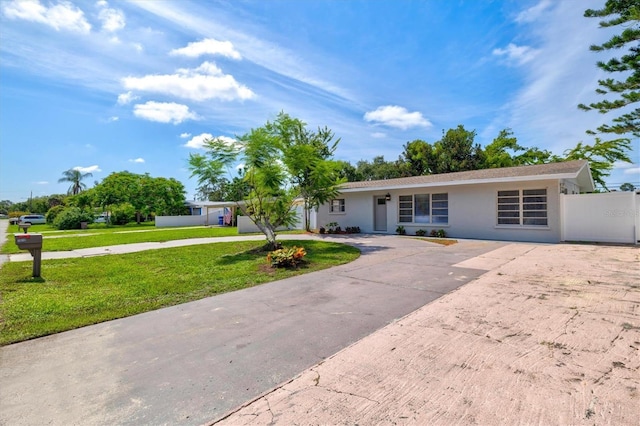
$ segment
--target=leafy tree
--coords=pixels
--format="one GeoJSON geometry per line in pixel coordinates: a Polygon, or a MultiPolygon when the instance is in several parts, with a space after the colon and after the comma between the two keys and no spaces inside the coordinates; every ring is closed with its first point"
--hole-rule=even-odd
{"type": "Polygon", "coordinates": [[[361,181],[378,180],[397,178],[402,177],[406,175],[402,161],[386,161],[383,156],[375,156],[371,162],[364,160],[357,161],[356,172],[361,181]]]}
{"type": "Polygon", "coordinates": [[[193,176],[197,176],[200,182],[210,179],[213,175],[240,161],[244,164],[244,172],[241,178],[245,185],[238,185],[241,190],[248,189],[248,193],[236,205],[244,215],[249,217],[266,237],[268,250],[279,248],[276,238],[276,229],[282,226],[293,226],[297,221],[294,206],[295,200],[299,197],[305,198],[305,206],[311,207],[333,194],[339,182],[336,166],[328,159],[332,154],[336,146],[330,144],[333,139],[333,133],[327,129],[320,129],[316,132],[307,131],[303,122],[284,113],[280,113],[274,122],[268,122],[263,126],[252,130],[238,138],[237,144],[229,144],[219,139],[206,140],[205,147],[208,152],[194,161],[192,155],[189,161],[193,176]],[[203,166],[202,171],[197,168],[198,164],[203,166]]]}
{"type": "MultiPolygon", "coordinates": [[[[595,92],[602,95],[612,94],[615,98],[592,103],[588,105],[580,104],[579,108],[586,110],[595,110],[604,114],[614,111],[620,111],[620,115],[612,119],[612,124],[605,124],[597,128],[598,132],[607,134],[640,136],[640,108],[630,109],[634,103],[640,101],[640,5],[637,0],[607,0],[604,7],[599,10],[587,9],[583,16],[590,17],[607,18],[599,22],[601,28],[620,26],[624,27],[621,34],[612,36],[608,41],[600,45],[591,45],[590,50],[597,52],[628,47],[628,52],[619,58],[612,58],[606,62],[600,61],[596,63],[599,68],[609,73],[620,73],[620,79],[608,78],[598,82],[600,87],[595,92]]],[[[588,134],[596,134],[592,130],[588,134]]]]}
{"type": "Polygon", "coordinates": [[[623,191],[627,192],[631,191],[635,191],[636,187],[632,184],[627,182],[628,183],[624,183],[620,186],[620,190],[623,191]]]}
{"type": "Polygon", "coordinates": [[[626,139],[622,139],[609,141],[603,141],[596,137],[594,145],[587,145],[580,142],[573,148],[565,151],[563,157],[553,156],[552,161],[568,161],[582,159],[589,161],[592,177],[595,183],[607,189],[605,178],[609,176],[615,161],[631,162],[627,152],[630,148],[630,141],[626,139]]]}
{"type": "Polygon", "coordinates": [[[510,167],[523,165],[542,164],[550,161],[552,154],[546,150],[541,150],[537,147],[527,148],[519,145],[511,129],[502,129],[492,143],[486,146],[484,150],[485,159],[484,168],[491,168],[510,167]]]}
{"type": "Polygon", "coordinates": [[[266,128],[268,132],[277,136],[282,144],[282,160],[291,179],[291,183],[299,192],[304,204],[304,223],[306,231],[310,231],[310,215],[311,209],[316,208],[338,195],[337,185],[340,181],[338,173],[338,164],[330,160],[340,140],[334,140],[334,133],[326,127],[320,128],[315,132],[307,130],[303,121],[291,117],[287,114],[281,112],[274,123],[267,123],[266,128]]]}
{"type": "Polygon", "coordinates": [[[172,214],[181,212],[184,206],[185,198],[184,186],[178,181],[172,178],[154,178],[146,174],[142,175],[124,171],[110,174],[98,185],[94,188],[96,203],[108,212],[111,206],[128,203],[134,207],[136,222],[140,222],[143,215],[156,214],[172,214]]]}
{"type": "Polygon", "coordinates": [[[336,163],[338,177],[348,182],[354,182],[363,180],[359,176],[357,169],[350,162],[341,160],[337,160],[336,163]]]}
{"type": "Polygon", "coordinates": [[[407,173],[411,176],[429,175],[437,172],[437,160],[433,145],[419,139],[404,144],[403,159],[407,173]]]}
{"type": "Polygon", "coordinates": [[[82,173],[78,170],[73,168],[63,172],[63,177],[58,180],[59,183],[66,182],[72,183],[68,190],[68,194],[76,195],[85,189],[87,185],[82,182],[83,178],[84,179],[92,176],[92,173],[82,173]]]}
{"type": "Polygon", "coordinates": [[[8,214],[13,204],[14,203],[9,200],[1,200],[0,203],[0,214],[8,214]]]}
{"type": "Polygon", "coordinates": [[[461,124],[455,129],[449,129],[440,141],[434,143],[435,156],[437,161],[435,173],[446,173],[481,169],[484,162],[484,152],[479,144],[474,144],[474,140],[476,135],[476,131],[467,131],[461,124]]]}

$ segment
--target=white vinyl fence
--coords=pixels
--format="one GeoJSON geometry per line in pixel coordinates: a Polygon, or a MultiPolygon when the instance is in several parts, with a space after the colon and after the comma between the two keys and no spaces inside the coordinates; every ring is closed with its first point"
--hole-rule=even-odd
{"type": "Polygon", "coordinates": [[[615,243],[637,243],[640,239],[640,195],[633,192],[614,192],[608,193],[561,195],[562,241],[577,241],[615,243]]]}
{"type": "Polygon", "coordinates": [[[218,211],[205,215],[193,215],[171,216],[156,216],[155,221],[155,227],[172,227],[208,225],[218,225],[219,221],[219,217],[223,214],[218,211]]]}

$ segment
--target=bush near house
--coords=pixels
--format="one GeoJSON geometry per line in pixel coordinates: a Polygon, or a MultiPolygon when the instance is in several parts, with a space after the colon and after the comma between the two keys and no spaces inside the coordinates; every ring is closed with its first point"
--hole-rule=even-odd
{"type": "Polygon", "coordinates": [[[442,238],[446,238],[446,233],[444,229],[435,230],[435,229],[430,232],[430,236],[433,237],[442,238]]]}
{"type": "Polygon", "coordinates": [[[416,237],[417,236],[425,236],[426,234],[426,230],[422,229],[420,229],[415,232],[416,237]]]}

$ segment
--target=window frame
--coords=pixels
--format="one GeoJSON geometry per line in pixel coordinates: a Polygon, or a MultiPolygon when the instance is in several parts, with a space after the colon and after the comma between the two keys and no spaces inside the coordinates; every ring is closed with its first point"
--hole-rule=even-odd
{"type": "Polygon", "coordinates": [[[412,194],[398,195],[398,211],[397,222],[404,225],[429,226],[448,226],[449,210],[448,193],[416,193],[412,194]],[[428,218],[428,221],[416,221],[416,217],[428,218]],[[420,202],[416,202],[417,197],[423,198],[420,202]],[[421,210],[423,214],[418,215],[416,210],[421,210]],[[426,203],[423,197],[428,197],[426,203]]]}
{"type": "Polygon", "coordinates": [[[331,199],[329,203],[329,214],[345,214],[346,212],[346,202],[345,198],[334,198],[336,199],[331,199]],[[337,211],[333,208],[337,206],[337,211]]]}
{"type": "Polygon", "coordinates": [[[496,226],[501,227],[516,227],[549,228],[549,207],[548,188],[542,188],[522,189],[498,190],[496,194],[496,226]]]}

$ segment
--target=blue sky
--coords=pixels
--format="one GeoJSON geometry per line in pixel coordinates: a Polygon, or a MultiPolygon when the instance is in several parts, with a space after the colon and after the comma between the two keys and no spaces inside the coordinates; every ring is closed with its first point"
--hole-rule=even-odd
{"type": "MultiPolygon", "coordinates": [[[[307,122],[311,128],[327,125],[342,139],[335,157],[352,162],[380,155],[396,160],[406,142],[419,138],[434,143],[443,131],[461,124],[477,131],[476,141],[486,146],[503,128],[511,128],[522,145],[549,149],[558,154],[582,141],[594,141],[584,131],[608,120],[606,116],[578,110],[576,104],[594,101],[598,78],[606,77],[594,65],[603,56],[589,51],[587,46],[605,41],[612,32],[598,28],[598,20],[581,17],[585,8],[600,8],[605,1],[483,1],[479,0],[371,1],[336,0],[276,1],[117,1],[3,0],[0,4],[0,198],[23,202],[27,197],[66,192],[68,185],[57,183],[64,170],[74,168],[93,173],[89,186],[118,170],[180,179],[193,199],[196,183],[186,168],[189,152],[201,152],[201,142],[206,136],[233,138],[265,123],[282,110],[307,122]]],[[[626,181],[640,186],[640,147],[636,138],[632,155],[635,164],[618,165],[608,181],[613,188],[626,181]]]]}

